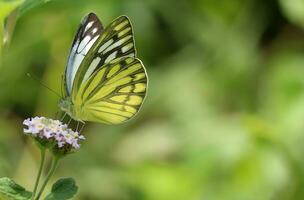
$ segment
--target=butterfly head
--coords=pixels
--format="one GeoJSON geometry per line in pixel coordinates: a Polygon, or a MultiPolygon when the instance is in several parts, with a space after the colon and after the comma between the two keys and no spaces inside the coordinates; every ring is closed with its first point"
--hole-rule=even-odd
{"type": "Polygon", "coordinates": [[[68,98],[63,98],[65,99],[61,99],[58,104],[61,110],[69,114],[69,115],[73,114],[71,112],[73,105],[72,106],[72,101],[68,98]]]}

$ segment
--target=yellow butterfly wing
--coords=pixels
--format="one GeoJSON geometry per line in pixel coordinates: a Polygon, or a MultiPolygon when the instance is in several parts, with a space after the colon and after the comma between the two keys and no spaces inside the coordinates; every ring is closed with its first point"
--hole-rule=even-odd
{"type": "Polygon", "coordinates": [[[120,57],[136,57],[136,51],[131,22],[127,16],[120,16],[112,22],[105,28],[100,36],[93,45],[88,52],[84,58],[76,73],[73,84],[72,95],[75,95],[79,89],[82,83],[86,81],[91,75],[106,64],[120,57]]]}
{"type": "Polygon", "coordinates": [[[74,101],[75,113],[77,117],[85,121],[100,122],[110,124],[119,124],[133,117],[139,110],[145,98],[148,81],[147,75],[144,67],[142,63],[139,59],[132,57],[124,57],[113,60],[101,67],[88,79],[83,83],[81,85],[75,97],[74,101]]]}

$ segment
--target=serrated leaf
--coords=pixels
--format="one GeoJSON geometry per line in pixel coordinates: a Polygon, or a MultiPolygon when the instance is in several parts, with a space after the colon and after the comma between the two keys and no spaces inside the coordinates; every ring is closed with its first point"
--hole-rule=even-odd
{"type": "Polygon", "coordinates": [[[44,199],[47,200],[65,200],[70,199],[77,193],[78,189],[78,187],[77,187],[74,179],[72,178],[62,178],[64,179],[59,179],[52,187],[51,193],[44,199]]]}
{"type": "Polygon", "coordinates": [[[20,200],[27,200],[31,198],[32,193],[28,191],[27,191],[21,186],[17,184],[12,180],[6,177],[2,178],[0,178],[0,194],[2,194],[2,196],[5,196],[9,198],[9,199],[20,200]]]}

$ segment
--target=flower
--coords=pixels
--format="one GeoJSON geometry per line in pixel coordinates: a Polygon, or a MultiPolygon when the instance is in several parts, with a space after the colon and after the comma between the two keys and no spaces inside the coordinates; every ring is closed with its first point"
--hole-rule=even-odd
{"type": "Polygon", "coordinates": [[[86,138],[78,132],[68,128],[68,125],[63,123],[59,120],[55,120],[43,117],[35,117],[33,118],[29,118],[24,120],[23,125],[27,128],[24,128],[24,133],[31,136],[41,143],[42,145],[47,144],[55,144],[56,150],[66,150],[63,152],[79,149],[80,147],[80,142],[86,138]]]}

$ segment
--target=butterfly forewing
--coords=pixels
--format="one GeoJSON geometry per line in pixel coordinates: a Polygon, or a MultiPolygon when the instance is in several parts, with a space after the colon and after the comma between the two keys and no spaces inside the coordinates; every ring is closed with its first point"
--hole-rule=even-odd
{"type": "Polygon", "coordinates": [[[116,124],[124,122],[134,116],[140,108],[146,95],[147,81],[147,77],[144,66],[139,59],[132,57],[124,57],[112,61],[100,68],[88,79],[82,84],[77,94],[74,104],[80,108],[77,114],[82,116],[84,120],[89,121],[100,122],[110,124],[116,124]]]}
{"type": "Polygon", "coordinates": [[[65,88],[65,95],[70,95],[72,90],[73,83],[75,78],[75,76],[83,60],[95,42],[103,31],[103,27],[100,21],[97,16],[93,13],[89,13],[83,20],[79,27],[76,35],[74,39],[68,60],[67,69],[66,67],[65,76],[65,82],[64,80],[65,88]]]}
{"type": "Polygon", "coordinates": [[[136,55],[135,45],[133,35],[132,27],[129,19],[125,16],[121,16],[114,20],[103,32],[97,40],[89,51],[87,55],[84,59],[78,71],[77,72],[73,86],[73,92],[77,93],[78,89],[79,89],[81,84],[88,80],[91,75],[102,67],[106,64],[117,58],[128,56],[129,57],[135,57],[136,55]]]}

